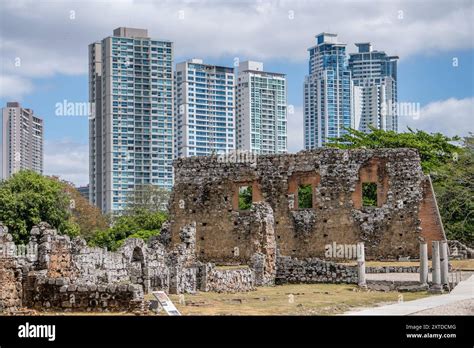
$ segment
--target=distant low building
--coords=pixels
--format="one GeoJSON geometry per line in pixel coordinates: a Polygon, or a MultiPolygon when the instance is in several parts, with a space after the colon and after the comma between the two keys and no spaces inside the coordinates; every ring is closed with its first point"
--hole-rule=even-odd
{"type": "Polygon", "coordinates": [[[89,190],[90,188],[89,184],[85,186],[81,186],[76,188],[79,193],[85,198],[89,201],[90,199],[90,194],[89,190]]]}

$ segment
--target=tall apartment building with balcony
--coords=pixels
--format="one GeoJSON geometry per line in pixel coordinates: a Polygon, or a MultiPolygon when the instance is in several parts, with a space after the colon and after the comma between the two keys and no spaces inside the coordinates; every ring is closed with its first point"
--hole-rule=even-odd
{"type": "Polygon", "coordinates": [[[113,35],[89,45],[89,97],[93,107],[93,114],[90,119],[89,130],[90,158],[90,201],[106,212],[119,212],[123,210],[131,193],[143,185],[154,185],[171,190],[173,183],[173,46],[172,42],[150,38],[147,30],[121,27],[113,30],[113,35]]]}
{"type": "Polygon", "coordinates": [[[235,150],[235,77],[233,68],[206,64],[200,59],[193,59],[177,64],[175,74],[175,107],[176,111],[175,124],[175,153],[177,157],[201,156],[225,153],[235,150]]]}
{"type": "Polygon", "coordinates": [[[0,123],[0,179],[7,179],[13,174],[23,169],[29,169],[41,174],[43,173],[43,142],[44,132],[42,119],[34,115],[33,110],[21,107],[20,103],[16,102],[8,102],[6,107],[2,108],[0,123]]]}
{"type": "Polygon", "coordinates": [[[316,36],[317,44],[308,49],[310,55],[309,64],[309,75],[305,76],[304,89],[304,140],[305,150],[324,146],[331,140],[329,138],[338,137],[347,132],[343,129],[354,126],[352,111],[352,91],[351,74],[348,68],[346,53],[346,45],[338,42],[336,34],[322,33],[316,36]]]}
{"type": "Polygon", "coordinates": [[[263,71],[263,63],[251,61],[247,61],[239,64],[237,80],[236,109],[237,107],[236,125],[237,147],[240,150],[250,151],[257,154],[287,153],[287,91],[286,78],[284,74],[267,72],[263,71]]]}
{"type": "Polygon", "coordinates": [[[366,132],[370,132],[369,126],[379,129],[398,131],[397,94],[397,56],[388,56],[385,52],[372,50],[371,43],[356,43],[359,52],[350,54],[349,63],[349,68],[351,72],[354,89],[354,113],[355,127],[360,130],[366,132]]]}

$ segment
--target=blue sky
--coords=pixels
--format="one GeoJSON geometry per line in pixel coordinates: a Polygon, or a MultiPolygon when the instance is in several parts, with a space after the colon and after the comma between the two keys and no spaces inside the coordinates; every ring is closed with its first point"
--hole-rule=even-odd
{"type": "Polygon", "coordinates": [[[45,121],[45,173],[58,175],[77,184],[87,184],[88,162],[88,122],[86,117],[63,117],[55,115],[55,104],[62,101],[83,102],[88,101],[87,44],[112,34],[113,28],[127,26],[148,28],[150,37],[173,40],[175,47],[175,63],[192,57],[201,58],[208,63],[232,66],[236,57],[241,61],[248,59],[263,61],[266,70],[288,74],[288,103],[294,106],[295,113],[289,115],[289,149],[293,152],[302,148],[302,89],[304,77],[307,72],[307,48],[314,44],[314,36],[323,30],[339,34],[339,41],[346,43],[348,52],[355,52],[354,42],[372,41],[374,49],[386,51],[389,55],[399,55],[398,78],[399,101],[419,103],[422,111],[418,119],[406,117],[400,119],[401,129],[407,125],[432,132],[438,131],[451,135],[465,135],[474,129],[474,64],[473,1],[435,1],[436,7],[424,2],[382,1],[376,5],[372,2],[344,2],[344,9],[337,12],[331,4],[342,5],[340,1],[243,1],[237,2],[213,1],[159,2],[115,0],[113,6],[106,1],[95,2],[5,1],[1,3],[0,24],[1,52],[0,104],[15,100],[34,110],[45,121]],[[104,8],[108,9],[108,16],[102,16],[104,8]]]}

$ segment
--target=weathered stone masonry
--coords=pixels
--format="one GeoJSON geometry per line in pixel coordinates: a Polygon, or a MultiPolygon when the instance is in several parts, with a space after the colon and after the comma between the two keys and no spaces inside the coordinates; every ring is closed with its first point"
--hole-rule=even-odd
{"type": "Polygon", "coordinates": [[[351,150],[324,149],[283,155],[259,156],[256,162],[229,163],[216,156],[179,159],[175,162],[175,184],[170,203],[170,220],[163,225],[161,234],[145,243],[142,239],[128,239],[116,253],[102,248],[88,247],[83,239],[58,235],[46,222],[32,228],[28,250],[36,248],[34,255],[14,256],[10,251],[16,248],[6,227],[0,224],[0,312],[13,312],[23,307],[47,310],[84,311],[133,311],[144,307],[143,295],[151,291],[162,290],[171,293],[192,293],[196,291],[249,291],[257,286],[287,283],[358,283],[357,267],[340,264],[325,257],[325,246],[329,244],[353,244],[364,242],[367,259],[395,259],[402,256],[418,257],[418,241],[445,240],[444,232],[429,178],[423,175],[417,151],[408,149],[351,150]],[[376,207],[363,207],[362,186],[366,182],[375,183],[377,188],[376,207]],[[312,208],[298,208],[298,189],[300,185],[312,185],[312,208]],[[241,186],[252,186],[252,207],[247,210],[238,210],[239,190],[241,186]]]}
{"type": "Polygon", "coordinates": [[[254,234],[259,227],[254,225],[258,214],[255,210],[238,210],[238,191],[240,186],[251,186],[253,190],[253,201],[268,204],[273,214],[268,219],[273,220],[273,230],[276,246],[282,256],[304,258],[324,257],[325,245],[335,242],[342,244],[353,244],[364,241],[367,259],[395,259],[401,256],[417,257],[419,238],[428,241],[445,239],[444,233],[429,179],[423,174],[418,153],[411,149],[347,150],[331,149],[323,149],[292,154],[258,156],[257,162],[235,163],[223,162],[219,156],[184,158],[175,161],[175,184],[170,207],[171,244],[179,243],[179,231],[185,224],[196,223],[196,254],[200,261],[228,264],[254,264],[256,250],[254,234]],[[377,207],[362,206],[362,185],[365,181],[377,184],[377,207]],[[313,193],[313,207],[309,209],[298,209],[298,187],[302,184],[311,184],[313,193]]]}
{"type": "Polygon", "coordinates": [[[16,255],[16,247],[6,227],[0,224],[0,312],[7,313],[14,312],[23,307],[45,310],[90,311],[131,311],[144,309],[144,294],[154,290],[163,290],[170,293],[191,293],[197,291],[247,291],[254,288],[254,272],[247,268],[227,270],[216,269],[214,264],[198,262],[195,257],[195,224],[183,226],[180,234],[182,242],[171,248],[167,249],[161,242],[166,239],[166,225],[162,236],[154,238],[147,243],[140,239],[128,239],[116,253],[102,248],[88,247],[83,239],[60,235],[45,222],[33,227],[27,250],[33,250],[32,254],[16,255]]]}

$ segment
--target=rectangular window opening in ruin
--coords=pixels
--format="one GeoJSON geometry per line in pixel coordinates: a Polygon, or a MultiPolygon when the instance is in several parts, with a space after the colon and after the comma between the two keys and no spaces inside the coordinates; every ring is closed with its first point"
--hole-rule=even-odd
{"type": "Polygon", "coordinates": [[[373,182],[366,182],[362,183],[362,199],[363,205],[364,207],[368,207],[372,206],[376,207],[378,202],[377,201],[377,183],[373,182]]]}
{"type": "Polygon", "coordinates": [[[249,210],[252,204],[252,186],[248,185],[244,185],[246,186],[239,186],[238,199],[238,209],[241,210],[249,210]]]}
{"type": "Polygon", "coordinates": [[[311,184],[304,184],[298,186],[298,208],[301,209],[308,209],[313,208],[313,189],[311,184]]]}

